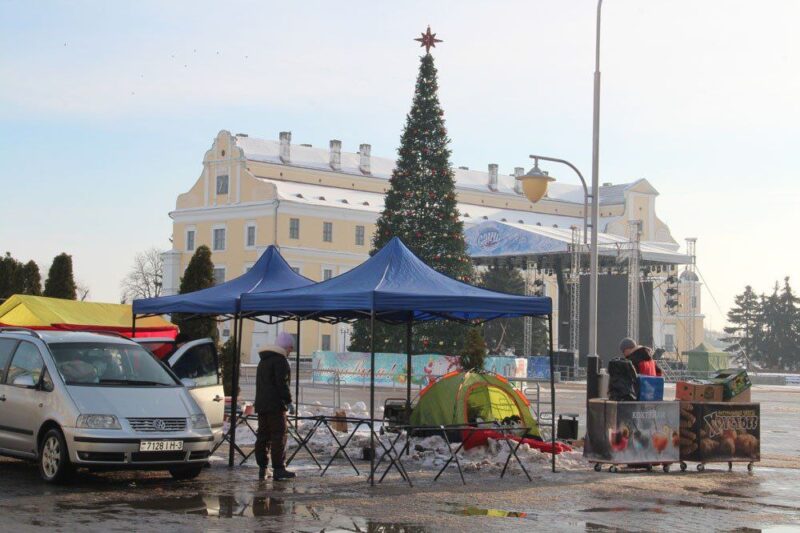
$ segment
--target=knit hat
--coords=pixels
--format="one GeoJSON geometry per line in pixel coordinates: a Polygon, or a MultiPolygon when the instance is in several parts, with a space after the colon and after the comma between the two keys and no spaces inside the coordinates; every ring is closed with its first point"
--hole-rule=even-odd
{"type": "Polygon", "coordinates": [[[293,351],[294,347],[294,340],[291,334],[284,332],[280,332],[277,337],[275,344],[280,347],[284,349],[287,353],[293,351]]]}
{"type": "Polygon", "coordinates": [[[637,345],[635,341],[632,338],[626,337],[621,340],[620,345],[620,351],[624,353],[626,351],[624,350],[635,348],[637,345]]]}

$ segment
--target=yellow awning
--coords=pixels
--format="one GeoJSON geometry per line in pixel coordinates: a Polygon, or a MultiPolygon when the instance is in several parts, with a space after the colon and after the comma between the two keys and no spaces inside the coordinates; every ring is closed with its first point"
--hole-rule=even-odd
{"type": "MultiPolygon", "coordinates": [[[[130,335],[132,323],[132,310],[131,305],[77,301],[28,295],[13,295],[0,305],[0,326],[16,326],[37,329],[63,329],[68,330],[93,329],[115,331],[130,335]]],[[[178,327],[159,317],[149,317],[147,318],[138,318],[136,324],[137,336],[147,333],[150,337],[156,331],[173,338],[178,327]]]]}

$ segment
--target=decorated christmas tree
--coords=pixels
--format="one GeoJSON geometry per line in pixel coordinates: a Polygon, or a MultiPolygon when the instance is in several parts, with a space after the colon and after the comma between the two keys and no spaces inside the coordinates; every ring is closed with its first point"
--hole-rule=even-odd
{"type": "MultiPolygon", "coordinates": [[[[455,279],[467,282],[473,281],[473,267],[466,250],[462,224],[457,207],[454,176],[450,161],[449,141],[438,96],[437,73],[430,50],[438,41],[429,29],[419,40],[426,49],[426,53],[421,59],[412,106],[407,116],[398,153],[398,158],[385,199],[385,207],[377,222],[371,255],[379,250],[394,237],[399,237],[411,251],[432,268],[455,279]]],[[[467,330],[452,323],[437,322],[417,325],[414,329],[415,352],[455,353],[462,347],[467,330]]],[[[405,352],[405,326],[376,325],[376,350],[383,352],[405,352]]],[[[369,323],[362,321],[355,326],[350,350],[369,351],[369,323]]]]}

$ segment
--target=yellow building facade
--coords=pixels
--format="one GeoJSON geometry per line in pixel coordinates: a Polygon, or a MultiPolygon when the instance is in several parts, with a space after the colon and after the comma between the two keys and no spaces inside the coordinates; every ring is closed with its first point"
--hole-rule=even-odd
{"type": "MultiPolygon", "coordinates": [[[[231,279],[247,272],[267,246],[275,244],[295,271],[317,282],[340,274],[368,259],[376,220],[383,209],[383,200],[395,160],[371,156],[371,145],[361,144],[357,153],[342,151],[341,141],[331,140],[327,148],[316,148],[306,144],[292,144],[290,132],[281,132],[278,140],[263,140],[222,130],[214,139],[203,159],[203,170],[189,190],[178,197],[175,210],[169,214],[173,220],[172,249],[164,253],[164,294],[176,294],[182,274],[197,246],[206,245],[211,249],[217,282],[231,279]]],[[[511,174],[501,174],[497,165],[489,164],[484,172],[461,167],[455,169],[457,195],[461,217],[467,227],[490,219],[540,226],[569,227],[583,223],[583,190],[579,186],[553,183],[546,197],[534,205],[526,199],[514,178],[525,170],[518,166],[511,174]]],[[[655,199],[658,193],[646,179],[624,184],[604,184],[600,193],[601,231],[624,236],[630,220],[642,220],[642,240],[679,250],[665,223],[655,215],[655,199]]],[[[349,326],[303,322],[300,344],[303,355],[319,349],[344,350],[349,342],[349,326]]],[[[243,337],[243,361],[256,362],[259,348],[271,343],[281,327],[294,334],[294,324],[271,326],[246,321],[243,337]]],[[[686,349],[687,339],[678,314],[653,319],[657,345],[672,341],[676,350],[686,349]]],[[[699,313],[699,287],[694,322],[699,325],[696,341],[702,340],[702,317],[699,313]]],[[[555,279],[547,279],[546,293],[556,296],[555,279]]],[[[230,332],[230,324],[220,326],[223,340],[230,332]]]]}

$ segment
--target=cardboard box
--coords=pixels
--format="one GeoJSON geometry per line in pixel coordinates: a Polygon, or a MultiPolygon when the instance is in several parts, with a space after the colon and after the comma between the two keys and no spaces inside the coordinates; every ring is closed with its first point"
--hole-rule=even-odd
{"type": "Polygon", "coordinates": [[[720,402],[713,403],[697,402],[680,402],[680,459],[684,461],[702,462],[755,461],[760,460],[760,404],[720,402]]]}
{"type": "Polygon", "coordinates": [[[752,384],[745,369],[729,369],[718,372],[712,379],[711,382],[723,386],[723,400],[728,400],[737,395],[750,388],[752,384]]]}
{"type": "Polygon", "coordinates": [[[751,403],[751,389],[748,388],[739,394],[726,401],[733,403],[751,403]]]}
{"type": "Polygon", "coordinates": [[[694,400],[694,387],[692,383],[684,381],[678,381],[676,384],[676,399],[678,400],[690,402],[694,400]]]}
{"type": "Polygon", "coordinates": [[[723,385],[706,382],[689,382],[679,381],[676,385],[676,399],[683,401],[696,402],[719,402],[723,401],[723,385]]]}
{"type": "Polygon", "coordinates": [[[638,376],[639,386],[638,401],[663,401],[664,383],[664,378],[656,376],[638,376]]]}

